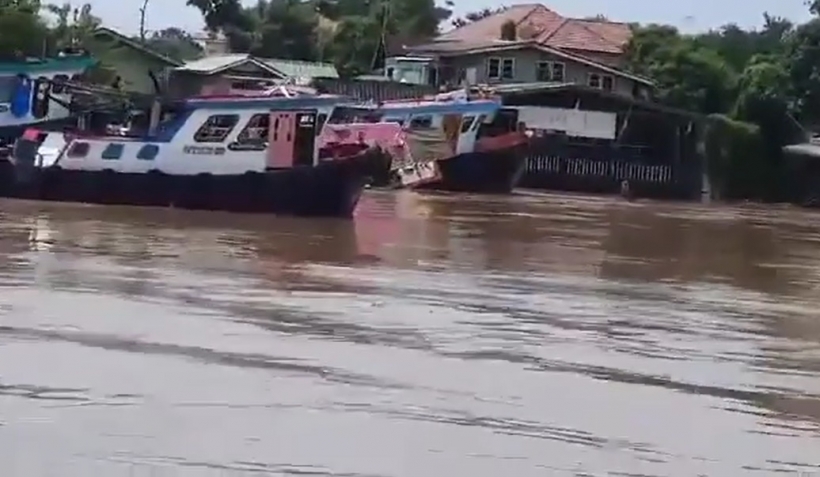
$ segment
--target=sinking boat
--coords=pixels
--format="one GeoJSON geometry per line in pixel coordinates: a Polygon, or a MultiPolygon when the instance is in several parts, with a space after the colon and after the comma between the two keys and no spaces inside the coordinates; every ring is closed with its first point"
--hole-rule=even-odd
{"type": "Polygon", "coordinates": [[[401,179],[403,185],[416,189],[430,189],[465,192],[510,193],[516,185],[524,172],[529,140],[523,125],[519,123],[517,109],[502,107],[500,102],[492,99],[472,98],[450,94],[419,101],[400,101],[383,103],[380,108],[381,121],[401,124],[406,133],[411,161],[394,161],[392,166],[401,179]]]}
{"type": "Polygon", "coordinates": [[[372,134],[398,140],[403,134],[398,124],[364,124],[349,128],[356,133],[341,134],[328,130],[329,139],[321,136],[323,125],[336,109],[353,101],[343,97],[327,95],[294,95],[286,94],[255,96],[197,97],[178,102],[171,107],[153,107],[147,132],[124,128],[109,128],[99,135],[86,131],[75,134],[30,130],[15,145],[11,160],[13,174],[0,189],[2,196],[43,200],[267,213],[301,216],[351,217],[363,190],[373,155],[383,154],[372,134]]]}
{"type": "Polygon", "coordinates": [[[0,145],[13,143],[27,127],[33,126],[62,125],[70,122],[72,118],[68,105],[71,99],[69,92],[60,83],[79,77],[96,62],[92,57],[81,55],[69,55],[50,59],[33,59],[10,62],[0,62],[0,145]]]}

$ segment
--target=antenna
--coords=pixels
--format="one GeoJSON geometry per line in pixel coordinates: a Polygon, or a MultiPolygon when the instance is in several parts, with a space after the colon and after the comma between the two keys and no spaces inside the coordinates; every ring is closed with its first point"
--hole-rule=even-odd
{"type": "Polygon", "coordinates": [[[384,49],[385,56],[387,55],[386,34],[390,14],[391,0],[382,0],[382,13],[383,15],[379,43],[375,49],[370,68],[371,72],[375,69],[376,63],[378,59],[380,49],[384,49]]]}
{"type": "Polygon", "coordinates": [[[140,14],[139,33],[140,39],[144,43],[146,39],[146,21],[147,7],[150,0],[143,0],[142,5],[139,10],[140,14]]]}

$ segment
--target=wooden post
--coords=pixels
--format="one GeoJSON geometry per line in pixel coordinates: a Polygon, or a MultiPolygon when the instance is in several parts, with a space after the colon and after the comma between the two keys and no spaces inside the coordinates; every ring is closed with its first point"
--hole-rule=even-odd
{"type": "Polygon", "coordinates": [[[162,111],[161,103],[159,99],[155,99],[153,102],[150,114],[150,118],[148,134],[150,136],[154,136],[156,134],[161,117],[161,109],[162,111]]]}

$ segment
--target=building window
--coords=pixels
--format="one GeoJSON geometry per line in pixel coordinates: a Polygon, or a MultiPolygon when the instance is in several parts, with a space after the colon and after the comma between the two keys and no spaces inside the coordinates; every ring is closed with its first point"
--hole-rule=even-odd
{"type": "Polygon", "coordinates": [[[504,58],[501,63],[501,79],[514,79],[514,60],[511,58],[504,58]]]}
{"type": "Polygon", "coordinates": [[[612,91],[614,88],[614,78],[610,75],[602,75],[593,73],[589,75],[588,81],[588,85],[593,88],[600,89],[608,91],[612,91]]]}
{"type": "Polygon", "coordinates": [[[565,78],[565,67],[564,63],[549,61],[542,61],[537,63],[536,75],[537,81],[552,82],[563,82],[565,78]]]}
{"type": "Polygon", "coordinates": [[[501,71],[501,60],[498,58],[488,58],[488,71],[487,75],[489,79],[500,79],[501,71]]]}
{"type": "Polygon", "coordinates": [[[593,88],[601,88],[601,75],[597,74],[590,74],[588,78],[588,86],[592,87],[593,88]]]}
{"type": "Polygon", "coordinates": [[[488,58],[488,69],[487,73],[488,79],[514,79],[514,58],[488,58]]]}
{"type": "Polygon", "coordinates": [[[428,67],[428,84],[432,86],[436,86],[438,83],[438,69],[435,67],[428,67]]]}
{"type": "Polygon", "coordinates": [[[565,82],[565,64],[560,62],[552,62],[551,67],[551,81],[556,82],[565,82]]]}
{"type": "Polygon", "coordinates": [[[210,116],[194,135],[194,141],[202,143],[218,143],[224,141],[239,121],[239,115],[233,114],[222,114],[220,115],[214,115],[210,116]]]}

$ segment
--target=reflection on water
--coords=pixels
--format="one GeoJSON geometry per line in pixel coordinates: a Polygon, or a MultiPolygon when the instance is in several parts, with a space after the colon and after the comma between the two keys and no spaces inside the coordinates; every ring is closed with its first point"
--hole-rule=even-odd
{"type": "Polygon", "coordinates": [[[364,198],[355,223],[155,210],[7,202],[0,204],[0,462],[5,475],[132,475],[533,476],[556,475],[768,475],[819,472],[820,400],[819,230],[815,215],[786,208],[690,206],[546,195],[484,198],[373,192],[364,198]]]}

